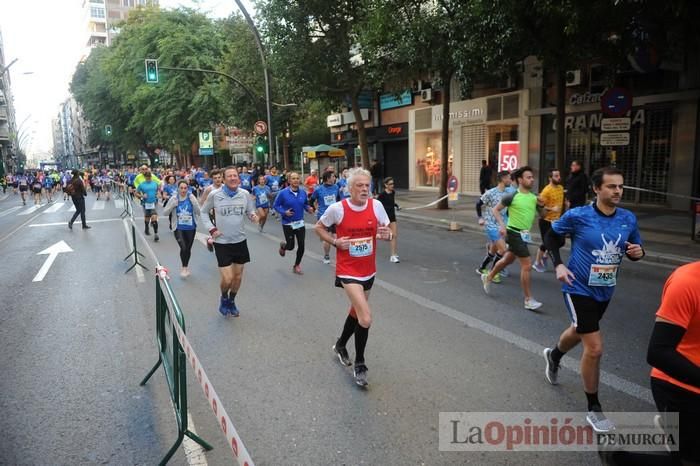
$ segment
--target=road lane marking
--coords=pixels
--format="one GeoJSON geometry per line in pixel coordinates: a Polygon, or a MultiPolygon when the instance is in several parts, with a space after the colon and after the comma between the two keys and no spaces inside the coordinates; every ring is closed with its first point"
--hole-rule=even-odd
{"type": "Polygon", "coordinates": [[[0,217],[2,217],[22,208],[22,206],[16,206],[0,213],[0,217]]]}
{"type": "Polygon", "coordinates": [[[101,200],[96,200],[93,205],[92,209],[90,210],[102,210],[105,208],[106,202],[100,201],[101,200]]]}
{"type": "MultiPolygon", "coordinates": [[[[68,222],[62,221],[64,222],[54,222],[48,223],[32,224],[28,227],[39,227],[62,226],[66,226],[68,222]]],[[[87,222],[89,224],[107,222],[111,222],[123,220],[120,218],[111,218],[109,219],[103,219],[91,220],[87,222]]]]}
{"type": "Polygon", "coordinates": [[[44,213],[52,213],[56,212],[62,208],[66,204],[63,202],[59,203],[57,203],[54,205],[45,210],[44,213]]]}
{"type": "Polygon", "coordinates": [[[67,210],[70,212],[75,212],[76,210],[76,209],[75,205],[73,205],[67,210]]]}
{"type": "Polygon", "coordinates": [[[43,281],[43,280],[53,263],[60,253],[73,252],[72,248],[69,247],[66,242],[62,240],[36,254],[41,255],[48,254],[48,256],[44,263],[32,281],[37,282],[43,281]]]}
{"type": "Polygon", "coordinates": [[[18,216],[22,216],[29,215],[41,208],[41,205],[35,205],[17,214],[18,216]]]}

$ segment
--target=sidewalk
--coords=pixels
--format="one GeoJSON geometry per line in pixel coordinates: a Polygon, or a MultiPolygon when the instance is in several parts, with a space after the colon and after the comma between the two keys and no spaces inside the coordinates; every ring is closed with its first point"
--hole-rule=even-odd
{"type": "MultiPolygon", "coordinates": [[[[672,265],[680,265],[700,259],[700,242],[691,240],[692,217],[690,213],[675,212],[662,209],[622,205],[637,215],[641,234],[646,253],[645,260],[672,265]]],[[[475,232],[483,231],[477,223],[475,210],[476,196],[461,195],[455,206],[447,210],[439,210],[434,206],[422,207],[438,199],[438,193],[432,192],[396,190],[396,202],[403,209],[397,212],[397,218],[449,228],[450,222],[454,221],[462,229],[475,232]]],[[[532,234],[535,244],[541,241],[538,230],[532,234]]],[[[532,229],[537,230],[536,224],[532,229]]]]}

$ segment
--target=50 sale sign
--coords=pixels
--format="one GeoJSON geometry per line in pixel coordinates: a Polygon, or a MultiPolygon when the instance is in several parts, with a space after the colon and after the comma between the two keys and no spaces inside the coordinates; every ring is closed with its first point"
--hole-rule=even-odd
{"type": "Polygon", "coordinates": [[[498,171],[512,171],[518,168],[520,164],[520,145],[519,141],[499,141],[498,164],[498,171]]]}

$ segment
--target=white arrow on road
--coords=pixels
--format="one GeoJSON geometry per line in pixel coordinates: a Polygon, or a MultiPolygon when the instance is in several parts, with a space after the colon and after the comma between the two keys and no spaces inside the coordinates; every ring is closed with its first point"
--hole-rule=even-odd
{"type": "Polygon", "coordinates": [[[74,252],[65,242],[66,241],[61,240],[48,248],[36,254],[39,255],[48,254],[48,257],[32,281],[35,282],[42,281],[58,255],[58,254],[68,252],[74,252]]]}

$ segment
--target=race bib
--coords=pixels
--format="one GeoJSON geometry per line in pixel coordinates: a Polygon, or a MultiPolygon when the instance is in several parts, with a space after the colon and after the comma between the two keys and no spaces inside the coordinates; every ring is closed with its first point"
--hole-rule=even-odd
{"type": "Polygon", "coordinates": [[[178,216],[178,224],[185,226],[192,226],[193,224],[193,218],[191,214],[187,213],[179,213],[178,216]]]}
{"type": "Polygon", "coordinates": [[[274,181],[271,187],[272,191],[278,191],[279,189],[279,183],[274,181]]]}
{"type": "Polygon", "coordinates": [[[522,230],[519,232],[522,240],[528,243],[531,242],[531,235],[529,230],[522,230]]]}
{"type": "Polygon", "coordinates": [[[261,204],[266,204],[268,201],[267,195],[264,193],[258,195],[258,203],[261,204]]]}
{"type": "Polygon", "coordinates": [[[301,220],[295,221],[291,223],[290,224],[293,230],[299,229],[304,227],[304,221],[303,219],[301,220]]]}
{"type": "Polygon", "coordinates": [[[601,286],[610,287],[616,285],[616,280],[618,265],[610,264],[591,264],[588,282],[588,286],[601,286]]]}
{"type": "Polygon", "coordinates": [[[145,202],[144,205],[145,209],[150,210],[155,209],[155,203],[153,202],[145,202]]]}
{"type": "Polygon", "coordinates": [[[363,257],[370,256],[373,252],[373,242],[371,237],[367,237],[365,238],[354,238],[349,240],[350,242],[349,253],[351,257],[363,257]]]}
{"type": "Polygon", "coordinates": [[[334,195],[327,195],[322,199],[324,199],[324,203],[326,206],[330,206],[332,204],[336,202],[336,196],[334,195]]]}

